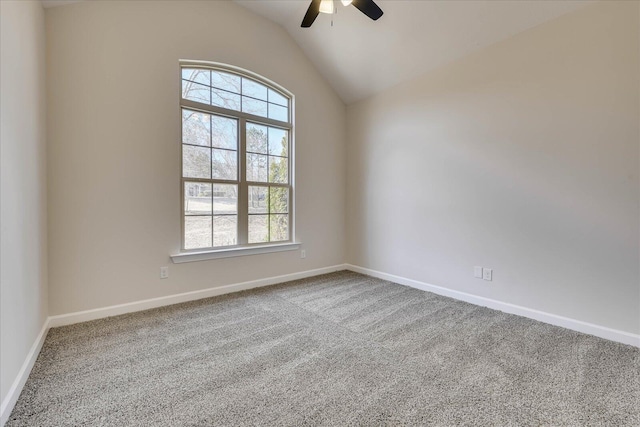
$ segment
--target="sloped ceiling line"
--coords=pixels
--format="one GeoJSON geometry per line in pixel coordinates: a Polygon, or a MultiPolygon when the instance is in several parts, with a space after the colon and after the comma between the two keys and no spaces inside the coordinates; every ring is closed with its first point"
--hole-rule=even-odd
{"type": "Polygon", "coordinates": [[[533,27],[580,8],[593,1],[489,1],[483,0],[461,1],[375,0],[385,13],[378,21],[372,21],[352,6],[345,7],[337,2],[338,14],[333,16],[333,26],[330,25],[332,15],[320,14],[311,28],[299,28],[310,0],[233,0],[238,4],[279,24],[288,32],[347,104],[366,98],[387,88],[422,74],[533,27]]]}
{"type": "MultiPolygon", "coordinates": [[[[361,100],[392,86],[420,75],[533,27],[585,6],[594,0],[530,0],[508,1],[484,0],[375,0],[383,10],[385,14],[377,21],[370,20],[353,6],[344,7],[340,2],[336,3],[338,15],[320,14],[311,28],[301,28],[300,23],[311,0],[232,0],[237,4],[282,26],[302,49],[347,105],[361,100]]],[[[41,0],[45,8],[77,2],[81,0],[41,0]]]]}

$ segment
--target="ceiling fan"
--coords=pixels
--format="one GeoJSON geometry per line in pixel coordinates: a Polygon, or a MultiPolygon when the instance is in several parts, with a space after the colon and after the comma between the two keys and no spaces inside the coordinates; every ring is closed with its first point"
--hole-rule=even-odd
{"type": "MultiPolygon", "coordinates": [[[[334,14],[334,0],[312,0],[310,5],[303,19],[301,27],[306,28],[310,27],[320,13],[334,14]]],[[[377,20],[383,15],[383,11],[376,4],[373,0],[341,0],[342,4],[345,6],[352,4],[364,14],[373,20],[377,20]]]]}

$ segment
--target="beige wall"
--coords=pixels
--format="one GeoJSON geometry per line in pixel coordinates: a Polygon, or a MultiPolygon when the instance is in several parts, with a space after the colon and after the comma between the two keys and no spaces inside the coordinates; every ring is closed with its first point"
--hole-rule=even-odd
{"type": "Polygon", "coordinates": [[[282,28],[230,2],[206,1],[151,2],[147,1],[91,1],[46,10],[49,149],[49,256],[50,310],[52,315],[78,311],[334,265],[345,261],[345,106],[282,28]],[[209,60],[235,65],[258,73],[288,88],[296,97],[296,136],[297,236],[308,253],[305,260],[296,251],[173,265],[168,257],[180,248],[180,166],[179,59],[209,60]],[[159,267],[170,265],[170,279],[159,280],[159,267]]]}
{"type": "Polygon", "coordinates": [[[633,333],[640,333],[639,223],[640,219],[639,154],[639,15],[637,2],[605,2],[590,6],[520,34],[455,63],[348,107],[348,262],[376,270],[633,333]],[[473,266],[493,267],[494,281],[487,282],[473,278],[473,266]]]}
{"type": "Polygon", "coordinates": [[[345,108],[283,29],[229,2],[107,2],[93,1],[47,10],[49,110],[50,308],[54,315],[338,264],[343,261],[455,289],[635,333],[639,332],[639,183],[638,3],[597,4],[535,28],[436,71],[347,108],[348,176],[344,160],[345,108]],[[293,91],[297,102],[297,233],[309,255],[304,261],[294,252],[174,265],[167,258],[180,247],[178,65],[179,58],[225,62],[255,71],[293,91]],[[472,278],[474,264],[494,268],[494,281],[489,283],[472,278]],[[161,265],[170,265],[170,279],[160,281],[157,270],[161,265]],[[345,200],[348,226],[344,228],[345,200]]]}
{"type": "Polygon", "coordinates": [[[1,237],[0,260],[0,400],[4,400],[22,365],[43,326],[47,316],[46,195],[45,102],[45,51],[44,12],[39,1],[0,1],[0,166],[0,230],[1,237]]]}
{"type": "Polygon", "coordinates": [[[348,261],[358,265],[634,333],[640,332],[640,223],[640,43],[638,2],[597,4],[538,27],[348,108],[348,130],[344,106],[283,29],[229,2],[85,2],[46,11],[48,150],[45,146],[45,17],[39,1],[1,1],[1,287],[1,397],[3,401],[49,312],[55,315],[333,265],[348,261]],[[225,62],[252,70],[283,85],[296,95],[297,233],[307,252],[306,260],[291,252],[173,265],[168,258],[180,245],[178,60],[182,58],[225,62]],[[494,281],[486,282],[472,278],[474,264],[494,268],[494,281]],[[161,265],[170,265],[170,279],[157,278],[161,265]],[[349,173],[344,157],[347,139],[349,173]]]}

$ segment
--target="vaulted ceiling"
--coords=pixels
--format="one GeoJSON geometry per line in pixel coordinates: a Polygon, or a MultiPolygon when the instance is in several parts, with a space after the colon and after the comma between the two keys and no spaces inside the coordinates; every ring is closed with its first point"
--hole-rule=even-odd
{"type": "Polygon", "coordinates": [[[233,0],[238,4],[265,17],[282,26],[294,39],[347,104],[367,97],[384,89],[433,69],[523,31],[582,7],[591,1],[548,1],[540,0],[496,1],[474,0],[469,1],[451,0],[375,0],[385,13],[378,21],[372,21],[352,6],[345,7],[338,1],[334,2],[339,13],[332,15],[320,14],[311,28],[301,28],[300,24],[311,0],[233,0]]]}
{"type": "MultiPolygon", "coordinates": [[[[311,28],[301,28],[300,24],[311,0],[232,0],[236,3],[280,25],[288,32],[347,104],[363,99],[394,85],[425,73],[504,39],[584,6],[593,0],[375,0],[385,13],[378,21],[370,20],[353,6],[344,7],[339,0],[334,0],[338,13],[332,15],[320,14],[311,28]]],[[[73,3],[80,0],[41,0],[46,7],[73,3]]]]}

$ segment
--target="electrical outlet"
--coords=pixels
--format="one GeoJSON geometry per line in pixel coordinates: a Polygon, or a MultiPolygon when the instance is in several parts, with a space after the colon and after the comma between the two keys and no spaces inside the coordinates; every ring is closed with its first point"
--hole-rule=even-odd
{"type": "Polygon", "coordinates": [[[306,258],[306,250],[302,249],[300,252],[300,258],[302,259],[306,258]]]}
{"type": "Polygon", "coordinates": [[[482,269],[483,273],[483,279],[487,281],[491,281],[492,279],[492,269],[487,268],[484,268],[482,269]]]}
{"type": "Polygon", "coordinates": [[[165,279],[169,277],[169,274],[168,267],[165,266],[160,268],[160,277],[161,279],[165,279]]]}
{"type": "Polygon", "coordinates": [[[480,266],[475,266],[474,269],[474,277],[482,279],[483,277],[483,268],[480,266]]]}

